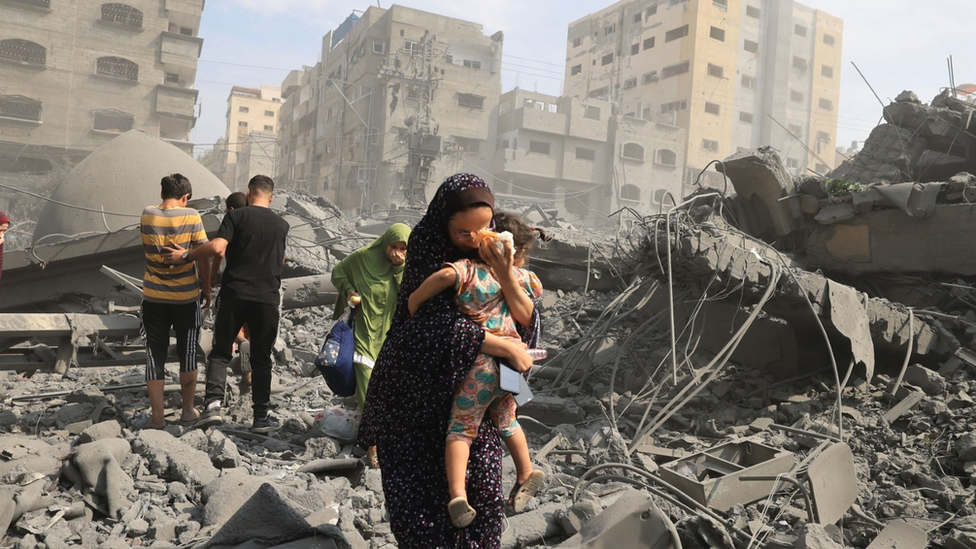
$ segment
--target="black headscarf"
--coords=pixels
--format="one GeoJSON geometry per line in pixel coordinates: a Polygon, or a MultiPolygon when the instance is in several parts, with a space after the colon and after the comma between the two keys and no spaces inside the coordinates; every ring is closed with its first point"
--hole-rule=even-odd
{"type": "MultiPolygon", "coordinates": [[[[439,187],[424,216],[411,233],[397,310],[371,377],[358,439],[364,445],[378,444],[387,507],[391,515],[391,526],[400,548],[456,547],[460,546],[478,549],[497,548],[500,542],[503,502],[501,490],[501,437],[491,421],[482,422],[478,437],[472,445],[469,459],[467,489],[469,501],[479,514],[475,522],[464,530],[454,529],[447,512],[448,495],[444,459],[444,452],[452,395],[472,366],[484,340],[484,329],[461,313],[452,301],[450,292],[445,292],[427,301],[413,318],[409,316],[407,300],[425,279],[445,264],[466,255],[451,243],[447,229],[448,213],[458,194],[469,189],[490,190],[484,181],[472,174],[457,174],[450,177],[439,187]]],[[[525,342],[533,341],[527,332],[525,342]]]]}

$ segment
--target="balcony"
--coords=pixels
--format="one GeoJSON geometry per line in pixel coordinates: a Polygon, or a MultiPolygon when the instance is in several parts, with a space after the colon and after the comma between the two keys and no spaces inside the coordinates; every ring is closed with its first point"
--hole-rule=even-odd
{"type": "Polygon", "coordinates": [[[192,120],[196,119],[195,106],[198,94],[197,90],[190,89],[162,84],[156,85],[156,104],[155,109],[157,114],[192,120]]]}
{"type": "Polygon", "coordinates": [[[165,0],[165,8],[168,12],[197,18],[199,20],[202,14],[204,7],[204,0],[165,0]]]}
{"type": "Polygon", "coordinates": [[[187,81],[194,81],[198,61],[201,51],[203,39],[165,31],[161,33],[160,60],[166,73],[177,74],[187,81]]]}
{"type": "Polygon", "coordinates": [[[49,13],[52,11],[50,7],[50,0],[0,0],[0,4],[24,8],[37,11],[44,13],[49,13]]]}
{"type": "Polygon", "coordinates": [[[529,152],[523,149],[498,149],[496,153],[494,164],[496,172],[501,172],[507,174],[516,174],[551,179],[560,177],[559,171],[559,164],[555,156],[529,152]]]}

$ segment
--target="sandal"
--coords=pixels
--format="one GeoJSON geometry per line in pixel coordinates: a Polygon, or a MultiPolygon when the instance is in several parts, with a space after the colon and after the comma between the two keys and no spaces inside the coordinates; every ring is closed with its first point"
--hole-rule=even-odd
{"type": "Polygon", "coordinates": [[[545,474],[542,470],[534,470],[526,480],[522,483],[516,483],[511,492],[507,504],[511,508],[513,513],[517,514],[523,511],[531,499],[543,485],[545,474]]]}
{"type": "Polygon", "coordinates": [[[465,528],[471,524],[476,517],[476,512],[469,504],[466,498],[462,497],[457,497],[451,500],[448,505],[448,509],[453,525],[458,528],[465,528]]]}

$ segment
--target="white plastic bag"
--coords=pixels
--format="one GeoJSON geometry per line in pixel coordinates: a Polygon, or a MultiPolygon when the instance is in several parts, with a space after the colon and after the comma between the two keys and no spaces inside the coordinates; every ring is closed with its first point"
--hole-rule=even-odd
{"type": "Polygon", "coordinates": [[[315,419],[315,427],[325,435],[341,442],[354,442],[357,434],[360,420],[360,414],[357,410],[352,410],[341,407],[334,407],[325,410],[317,415],[315,419]]]}

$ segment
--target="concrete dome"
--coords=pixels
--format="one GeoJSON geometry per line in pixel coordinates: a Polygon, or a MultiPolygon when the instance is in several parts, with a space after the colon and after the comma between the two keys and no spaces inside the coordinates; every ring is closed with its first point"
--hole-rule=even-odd
{"type": "Polygon", "coordinates": [[[219,196],[223,198],[230,194],[229,189],[212,173],[188,154],[172,145],[138,130],[132,130],[113,139],[89,155],[66,176],[50,198],[63,203],[97,210],[88,211],[48,202],[38,219],[33,237],[34,244],[44,237],[42,244],[50,244],[64,238],[52,235],[74,235],[91,232],[115,231],[138,223],[140,215],[145,206],[160,204],[160,179],[166,175],[177,172],[186,176],[191,182],[194,198],[219,196]]]}

